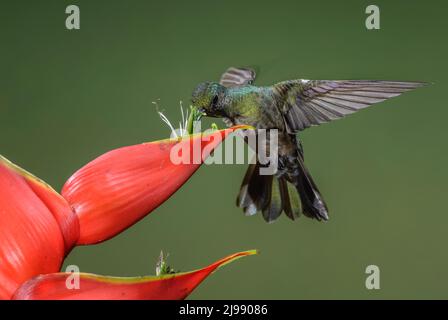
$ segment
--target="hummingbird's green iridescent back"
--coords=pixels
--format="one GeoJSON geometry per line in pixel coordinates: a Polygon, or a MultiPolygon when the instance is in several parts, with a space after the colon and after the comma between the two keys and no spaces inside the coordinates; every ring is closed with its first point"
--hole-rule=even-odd
{"type": "Polygon", "coordinates": [[[230,121],[232,125],[241,124],[247,124],[259,129],[271,129],[276,128],[280,130],[284,130],[282,116],[278,107],[278,102],[275,98],[272,87],[259,87],[251,85],[228,88],[226,92],[226,97],[224,101],[226,108],[227,117],[230,121]]]}

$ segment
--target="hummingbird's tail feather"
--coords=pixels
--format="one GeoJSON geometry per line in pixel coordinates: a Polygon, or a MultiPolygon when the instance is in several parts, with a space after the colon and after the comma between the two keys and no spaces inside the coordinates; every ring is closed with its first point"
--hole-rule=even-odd
{"type": "Polygon", "coordinates": [[[299,194],[301,201],[302,211],[305,216],[316,219],[320,221],[329,219],[328,214],[328,209],[326,204],[321,194],[313,180],[311,175],[305,166],[302,155],[299,154],[297,158],[298,168],[297,167],[298,173],[295,177],[294,183],[299,194]]]}
{"type": "Polygon", "coordinates": [[[283,210],[283,198],[281,194],[280,181],[275,177],[271,175],[269,180],[267,180],[267,184],[270,188],[269,192],[267,196],[267,202],[263,208],[261,208],[262,214],[265,221],[269,223],[275,221],[279,217],[283,210]]]}
{"type": "Polygon", "coordinates": [[[239,194],[237,198],[237,206],[243,208],[245,215],[253,215],[262,210],[268,204],[271,191],[271,186],[273,177],[265,175],[264,176],[259,174],[259,163],[255,164],[250,164],[247,170],[241,186],[239,194]]]}
{"type": "Polygon", "coordinates": [[[300,214],[300,199],[297,191],[293,184],[289,182],[284,178],[279,178],[280,187],[283,204],[283,209],[287,217],[292,220],[296,220],[300,214]]]}

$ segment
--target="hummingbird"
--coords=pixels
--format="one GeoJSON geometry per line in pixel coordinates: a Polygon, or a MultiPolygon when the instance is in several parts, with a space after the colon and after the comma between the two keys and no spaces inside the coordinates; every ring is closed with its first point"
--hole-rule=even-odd
{"type": "Polygon", "coordinates": [[[278,129],[278,167],[276,173],[271,175],[260,175],[261,161],[250,164],[244,177],[237,199],[237,206],[242,208],[246,215],[253,215],[260,211],[267,222],[273,222],[284,212],[289,219],[295,220],[302,212],[304,216],[322,221],[329,220],[328,208],[310,173],[305,165],[303,148],[298,133],[308,128],[342,118],[359,110],[414,89],[426,85],[422,82],[370,80],[311,80],[301,79],[282,81],[269,86],[254,86],[256,73],[254,69],[229,67],[222,75],[219,82],[202,82],[192,92],[192,104],[206,116],[222,118],[227,126],[242,125],[251,125],[255,130],[264,129],[278,129]]]}

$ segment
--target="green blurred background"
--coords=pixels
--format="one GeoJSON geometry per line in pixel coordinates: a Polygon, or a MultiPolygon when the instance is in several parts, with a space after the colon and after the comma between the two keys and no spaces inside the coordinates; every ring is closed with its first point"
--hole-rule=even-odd
{"type": "Polygon", "coordinates": [[[294,223],[284,218],[269,226],[260,216],[246,217],[233,205],[245,169],[244,165],[203,166],[172,198],[139,223],[108,242],[94,246],[76,248],[68,257],[65,264],[77,264],[82,271],[126,276],[153,274],[155,263],[161,249],[170,253],[170,264],[183,271],[198,268],[235,251],[257,248],[261,254],[235,262],[210,277],[189,297],[193,299],[244,298],[281,299],[336,298],[448,298],[446,234],[448,214],[445,204],[448,160],[446,122],[448,111],[444,98],[447,92],[446,1],[241,1],[9,1],[0,2],[0,153],[45,180],[59,190],[70,175],[88,161],[113,148],[167,137],[170,131],[159,119],[151,102],[159,98],[167,116],[174,121],[179,119],[179,99],[188,104],[190,93],[198,82],[217,79],[229,65],[258,65],[261,69],[259,85],[294,78],[323,79],[379,79],[432,81],[434,85],[401,96],[339,121],[308,130],[302,134],[307,163],[328,203],[332,217],[327,224],[301,218],[294,223]],[[65,6],[76,3],[81,9],[81,30],[71,32],[65,28],[65,6]],[[381,8],[381,30],[369,31],[365,28],[365,7],[374,3],[381,8]],[[381,268],[381,289],[370,291],[365,288],[365,267],[372,263],[381,268]]]}

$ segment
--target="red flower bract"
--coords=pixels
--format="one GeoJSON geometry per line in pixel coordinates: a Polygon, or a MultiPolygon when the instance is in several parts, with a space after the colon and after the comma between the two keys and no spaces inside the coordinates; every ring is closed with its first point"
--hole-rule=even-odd
{"type": "Polygon", "coordinates": [[[179,139],[170,139],[119,148],[106,153],[84,166],[68,179],[62,190],[62,195],[69,202],[79,219],[80,227],[80,235],[77,244],[89,244],[96,243],[109,239],[138,221],[161,204],[186,182],[191,175],[196,171],[203,161],[216,146],[232,132],[236,129],[248,127],[235,127],[229,129],[214,131],[208,134],[197,134],[179,139]],[[177,150],[187,150],[190,155],[178,155],[190,160],[190,163],[180,163],[172,160],[174,147],[177,150]]]}
{"type": "Polygon", "coordinates": [[[67,248],[71,246],[77,230],[76,218],[72,217],[72,212],[65,200],[46,184],[25,171],[19,168],[0,156],[0,299],[9,299],[18,286],[26,280],[39,274],[58,271],[61,265],[67,248]],[[59,223],[66,226],[73,225],[73,230],[66,229],[66,235],[64,235],[59,223]],[[58,208],[57,212],[51,210],[58,208]]]}
{"type": "Polygon", "coordinates": [[[133,278],[113,277],[109,277],[90,274],[80,273],[79,289],[68,289],[66,283],[68,278],[73,275],[69,273],[58,273],[43,275],[30,280],[22,285],[15,293],[13,299],[31,299],[40,300],[49,299],[53,300],[58,299],[71,299],[88,300],[93,299],[97,300],[106,299],[110,300],[117,299],[154,299],[165,300],[184,299],[208,276],[218,268],[241,257],[251,255],[257,252],[253,250],[234,254],[224,258],[202,269],[196,271],[158,276],[137,277],[133,278]]]}

